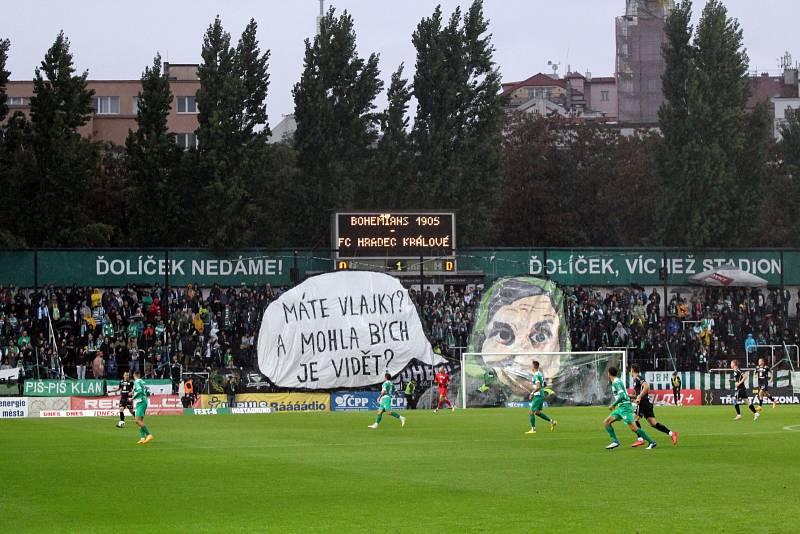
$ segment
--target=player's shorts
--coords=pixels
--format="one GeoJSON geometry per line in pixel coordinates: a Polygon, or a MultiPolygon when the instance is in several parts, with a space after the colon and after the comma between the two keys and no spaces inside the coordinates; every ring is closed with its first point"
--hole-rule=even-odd
{"type": "Polygon", "coordinates": [[[133,404],[132,399],[127,396],[122,396],[119,405],[121,410],[125,408],[132,408],[133,404]]]}
{"type": "Polygon", "coordinates": [[[542,410],[544,402],[544,395],[539,395],[533,397],[530,403],[530,411],[533,412],[542,410]]]}
{"type": "Polygon", "coordinates": [[[380,409],[381,409],[385,411],[391,411],[392,407],[391,406],[391,397],[388,396],[384,396],[381,401],[380,405],[380,409]]]}
{"type": "Polygon", "coordinates": [[[637,405],[636,413],[640,418],[644,418],[646,419],[651,418],[655,418],[654,413],[654,405],[650,402],[642,402],[637,405]]]}
{"type": "Polygon", "coordinates": [[[768,392],[768,383],[764,382],[763,383],[759,382],[758,386],[759,390],[764,392],[768,392]]]}
{"type": "Polygon", "coordinates": [[[138,402],[135,407],[135,416],[138,417],[144,417],[148,404],[145,402],[138,402]]]}
{"type": "Polygon", "coordinates": [[[616,419],[621,420],[627,424],[631,424],[634,423],[634,414],[632,408],[629,406],[620,406],[613,410],[610,415],[616,419]]]}
{"type": "Polygon", "coordinates": [[[749,398],[749,395],[747,390],[742,388],[736,390],[735,397],[738,400],[745,400],[749,398]]]}
{"type": "Polygon", "coordinates": [[[447,397],[448,391],[446,387],[445,388],[439,387],[438,389],[438,393],[440,397],[447,397]]]}

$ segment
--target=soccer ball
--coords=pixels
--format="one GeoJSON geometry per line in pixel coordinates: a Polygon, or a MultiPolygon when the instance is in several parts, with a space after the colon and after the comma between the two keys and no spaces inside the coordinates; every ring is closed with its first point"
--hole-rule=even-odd
{"type": "Polygon", "coordinates": [[[117,428],[124,428],[125,426],[125,422],[123,421],[118,421],[117,425],[117,428]]]}

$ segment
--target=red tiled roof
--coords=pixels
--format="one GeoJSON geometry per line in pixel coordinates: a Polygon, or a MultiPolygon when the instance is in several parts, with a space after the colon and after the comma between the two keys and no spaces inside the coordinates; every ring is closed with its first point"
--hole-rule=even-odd
{"type": "Polygon", "coordinates": [[[767,101],[774,97],[798,97],[797,88],[784,83],[784,78],[781,76],[776,77],[762,76],[751,78],[751,94],[747,103],[747,108],[752,110],[759,102],[767,101]]]}
{"type": "Polygon", "coordinates": [[[566,82],[562,79],[555,79],[542,73],[538,73],[523,81],[502,84],[503,90],[502,94],[508,94],[522,87],[537,87],[556,86],[564,88],[566,87],[566,82]]]}

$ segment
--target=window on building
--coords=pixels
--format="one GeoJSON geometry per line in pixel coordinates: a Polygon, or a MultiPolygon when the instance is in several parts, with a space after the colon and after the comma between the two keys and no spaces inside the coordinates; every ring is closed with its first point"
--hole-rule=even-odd
{"type": "Polygon", "coordinates": [[[196,97],[194,96],[178,96],[177,99],[177,113],[196,113],[199,111],[197,110],[196,97]]]}
{"type": "Polygon", "coordinates": [[[95,112],[99,115],[103,115],[120,114],[120,97],[116,96],[98,96],[95,100],[95,112]]]}
{"type": "Polygon", "coordinates": [[[7,97],[7,106],[30,106],[30,97],[7,97]]]}
{"type": "Polygon", "coordinates": [[[552,94],[552,89],[548,87],[529,87],[528,90],[528,95],[529,99],[537,98],[550,99],[552,94]]]}
{"type": "Polygon", "coordinates": [[[181,149],[186,150],[190,148],[198,148],[198,143],[196,134],[192,133],[179,133],[175,135],[176,143],[181,149]]]}
{"type": "Polygon", "coordinates": [[[609,101],[609,91],[601,91],[601,101],[605,102],[609,101]]]}
{"type": "Polygon", "coordinates": [[[132,96],[132,115],[137,116],[139,111],[139,98],[138,96],[134,96],[133,98],[132,96]]]}

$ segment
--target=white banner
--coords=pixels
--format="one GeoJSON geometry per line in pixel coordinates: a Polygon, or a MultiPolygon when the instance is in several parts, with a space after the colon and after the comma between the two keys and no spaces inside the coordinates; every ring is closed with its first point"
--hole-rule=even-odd
{"type": "Polygon", "coordinates": [[[370,386],[382,382],[384,373],[398,374],[413,358],[430,365],[445,362],[442,357],[434,353],[425,335],[414,304],[398,280],[383,273],[339,271],[315,276],[283,294],[267,308],[262,321],[258,343],[258,359],[261,372],[279,387],[326,389],[370,386]]]}
{"type": "Polygon", "coordinates": [[[12,368],[10,369],[6,369],[0,370],[0,380],[18,379],[20,374],[21,368],[12,368]]]}
{"type": "Polygon", "coordinates": [[[29,399],[26,397],[0,397],[0,418],[19,418],[28,416],[28,403],[29,399]]]}

